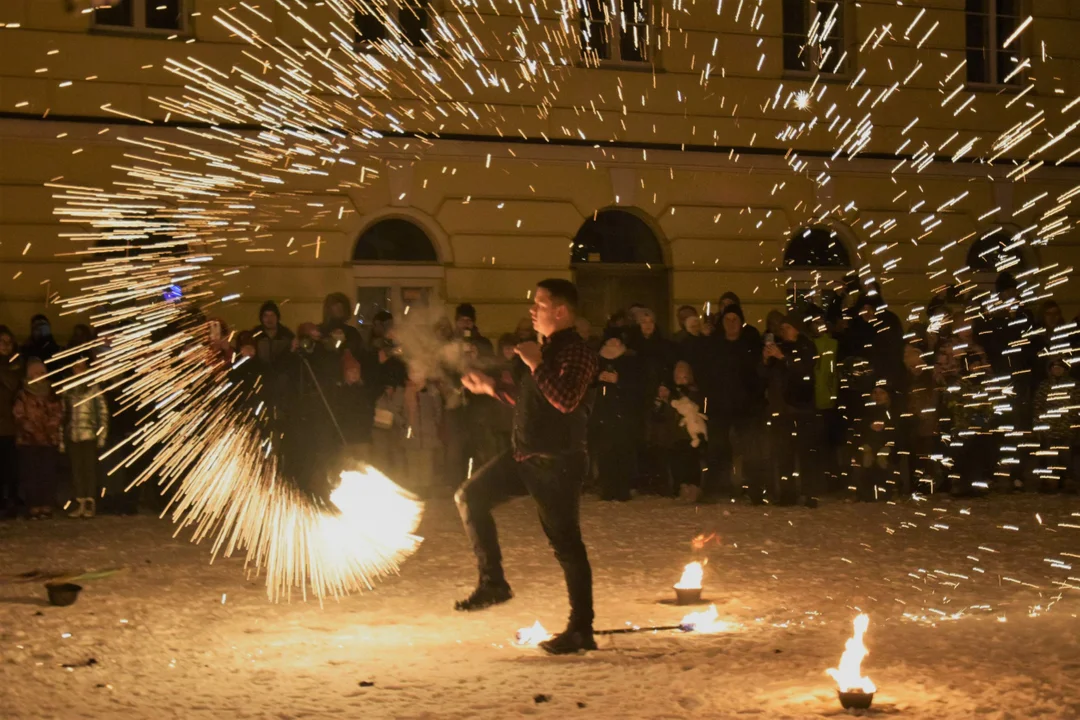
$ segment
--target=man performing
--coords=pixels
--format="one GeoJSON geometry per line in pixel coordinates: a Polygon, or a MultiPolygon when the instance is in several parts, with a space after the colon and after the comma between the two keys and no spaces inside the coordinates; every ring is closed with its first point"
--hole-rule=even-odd
{"type": "Polygon", "coordinates": [[[538,283],[530,313],[534,329],[542,338],[543,346],[529,340],[516,346],[516,352],[527,367],[516,399],[497,389],[493,378],[474,372],[463,377],[463,383],[470,392],[488,394],[514,406],[512,449],[488,462],[460,487],[455,498],[478,560],[480,579],[475,592],[455,605],[461,611],[479,610],[511,600],[512,592],[503,572],[500,549],[492,509],[525,488],[537,503],[541,524],[565,575],[571,609],[567,630],[540,645],[551,654],[564,654],[596,649],[593,633],[592,573],[581,535],[579,517],[580,496],[586,469],[586,435],[588,410],[583,401],[598,368],[598,359],[575,330],[577,290],[571,281],[550,278],[538,283]]]}

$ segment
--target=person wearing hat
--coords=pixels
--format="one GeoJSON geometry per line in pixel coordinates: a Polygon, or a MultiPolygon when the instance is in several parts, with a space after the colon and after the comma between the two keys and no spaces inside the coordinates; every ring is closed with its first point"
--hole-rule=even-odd
{"type": "Polygon", "coordinates": [[[762,353],[762,371],[769,386],[770,444],[775,472],[773,479],[774,504],[791,505],[803,500],[812,505],[811,499],[818,491],[818,479],[812,452],[815,440],[815,403],[814,388],[815,346],[803,331],[801,319],[790,313],[777,321],[778,337],[767,338],[762,353]]]}
{"type": "Polygon", "coordinates": [[[22,348],[20,354],[25,358],[36,358],[46,363],[56,353],[61,349],[53,336],[50,322],[47,316],[43,314],[35,314],[31,320],[31,332],[30,339],[22,348]]]}
{"type": "Polygon", "coordinates": [[[275,302],[268,300],[261,307],[259,313],[260,323],[251,331],[255,339],[256,357],[264,367],[271,367],[277,364],[290,352],[295,336],[293,332],[281,323],[281,313],[279,307],[275,302]]]}

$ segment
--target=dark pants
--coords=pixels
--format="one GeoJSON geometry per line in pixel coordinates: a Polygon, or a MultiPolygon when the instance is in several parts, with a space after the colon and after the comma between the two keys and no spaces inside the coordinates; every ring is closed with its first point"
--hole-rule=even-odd
{"type": "Polygon", "coordinates": [[[0,502],[6,513],[13,515],[17,512],[21,503],[18,490],[19,483],[18,466],[18,456],[14,436],[1,436],[0,441],[0,502]]]}
{"type": "Polygon", "coordinates": [[[719,416],[715,419],[710,419],[705,473],[702,494],[705,498],[714,499],[722,495],[737,496],[741,493],[733,481],[733,465],[736,457],[741,458],[743,479],[747,482],[751,498],[760,498],[764,490],[762,446],[764,441],[763,420],[757,417],[730,418],[719,416]]]}
{"type": "Polygon", "coordinates": [[[693,447],[689,441],[677,443],[668,449],[667,456],[667,465],[673,485],[673,495],[677,495],[682,485],[700,486],[702,477],[699,452],[699,448],[693,447]]]}
{"type": "Polygon", "coordinates": [[[27,507],[53,507],[56,500],[58,449],[52,446],[18,446],[18,458],[20,481],[20,493],[27,507]]]}
{"type": "Polygon", "coordinates": [[[631,483],[637,475],[637,448],[631,433],[632,427],[627,423],[605,423],[593,432],[593,448],[598,469],[599,493],[601,500],[612,500],[625,501],[630,499],[631,483]]]}
{"type": "Polygon", "coordinates": [[[97,497],[98,491],[97,467],[98,463],[98,450],[96,440],[76,442],[68,442],[67,453],[69,457],[75,498],[97,497]]]}
{"type": "Polygon", "coordinates": [[[815,415],[811,412],[786,412],[771,418],[771,450],[775,465],[773,502],[783,505],[796,503],[800,497],[817,495],[818,475],[813,454],[816,432],[815,415]]]}
{"type": "Polygon", "coordinates": [[[505,583],[501,552],[492,510],[515,495],[527,490],[536,502],[542,527],[564,572],[570,603],[570,626],[579,629],[591,629],[593,620],[592,574],[581,533],[579,513],[581,489],[586,467],[586,456],[582,453],[515,460],[510,451],[493,459],[477,471],[458,490],[455,497],[463,522],[477,558],[481,583],[505,583]]]}

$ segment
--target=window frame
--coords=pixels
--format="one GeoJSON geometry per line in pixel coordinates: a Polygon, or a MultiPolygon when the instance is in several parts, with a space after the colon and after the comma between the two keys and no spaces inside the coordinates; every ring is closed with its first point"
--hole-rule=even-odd
{"type": "Polygon", "coordinates": [[[600,57],[586,41],[585,30],[588,25],[602,24],[584,14],[589,0],[577,0],[578,16],[577,20],[579,41],[581,45],[581,65],[592,68],[610,68],[632,70],[652,70],[655,65],[660,52],[651,46],[654,27],[651,15],[654,0],[596,0],[597,4],[605,10],[611,10],[611,4],[617,4],[617,23],[603,22],[602,26],[607,29],[606,45],[608,57],[600,57]],[[623,59],[622,44],[626,32],[623,28],[621,20],[625,11],[625,3],[637,1],[644,7],[644,20],[631,26],[645,28],[645,39],[639,46],[642,53],[642,59],[623,59]]]}
{"type": "MultiPolygon", "coordinates": [[[[856,46],[852,41],[854,34],[854,15],[857,4],[851,0],[835,0],[835,4],[839,7],[840,19],[837,25],[841,33],[838,42],[844,62],[844,66],[836,70],[823,69],[819,60],[809,63],[810,67],[789,68],[786,64],[786,54],[783,48],[789,38],[798,38],[804,53],[807,47],[809,31],[818,12],[817,7],[818,0],[782,0],[782,6],[794,2],[800,3],[803,7],[804,26],[800,35],[786,32],[781,25],[781,60],[784,76],[800,78],[820,76],[823,81],[846,81],[852,77],[856,68],[857,53],[853,51],[856,46]]],[[[834,59],[830,56],[826,64],[835,64],[834,59]]],[[[781,24],[783,21],[783,6],[781,12],[781,24]]]]}
{"type": "MultiPolygon", "coordinates": [[[[973,12],[964,8],[965,41],[964,48],[965,76],[965,86],[974,89],[991,89],[995,90],[1008,89],[1021,90],[1027,73],[1023,70],[1017,73],[1009,83],[1003,82],[998,76],[999,57],[1001,53],[1008,53],[1007,49],[997,47],[998,39],[997,31],[1000,12],[998,10],[999,0],[985,0],[988,4],[986,13],[987,25],[986,46],[979,48],[988,52],[987,62],[988,70],[987,80],[971,80],[969,74],[968,53],[974,49],[970,44],[967,31],[967,23],[973,12]]],[[[1016,54],[1021,66],[1025,60],[1025,39],[1023,35],[1016,40],[1016,54]]],[[[1017,12],[1015,19],[1017,28],[1025,17],[1026,3],[1022,0],[1017,0],[1017,12]]]]}
{"type": "Polygon", "coordinates": [[[91,21],[91,29],[94,33],[133,35],[156,37],[168,37],[179,36],[188,37],[193,35],[193,20],[192,16],[194,0],[177,0],[179,24],[179,28],[153,28],[146,25],[147,18],[146,7],[148,0],[127,0],[131,3],[132,13],[132,25],[122,25],[102,24],[97,21],[97,7],[90,13],[91,21]]]}
{"type": "MultiPolygon", "coordinates": [[[[426,18],[421,30],[421,36],[425,33],[430,34],[432,23],[432,18],[436,13],[436,5],[435,0],[387,0],[388,11],[392,11],[394,21],[405,37],[404,27],[401,20],[402,14],[408,4],[422,5],[425,10],[426,18]]],[[[362,38],[355,18],[363,16],[359,10],[354,10],[353,21],[354,34],[353,45],[355,50],[363,52],[372,51],[378,42],[388,40],[390,35],[386,24],[377,16],[372,16],[382,29],[383,35],[375,40],[362,38]]],[[[408,46],[417,49],[426,48],[429,38],[424,38],[420,43],[413,43],[409,37],[408,46]]]]}

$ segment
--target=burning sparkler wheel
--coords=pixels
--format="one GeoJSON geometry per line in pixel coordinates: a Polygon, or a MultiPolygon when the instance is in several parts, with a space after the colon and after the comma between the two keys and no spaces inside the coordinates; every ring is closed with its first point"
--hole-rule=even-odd
{"type": "Polygon", "coordinates": [[[845,709],[868,709],[872,704],[874,693],[867,693],[859,691],[838,691],[838,695],[841,705],[845,709]]]}

